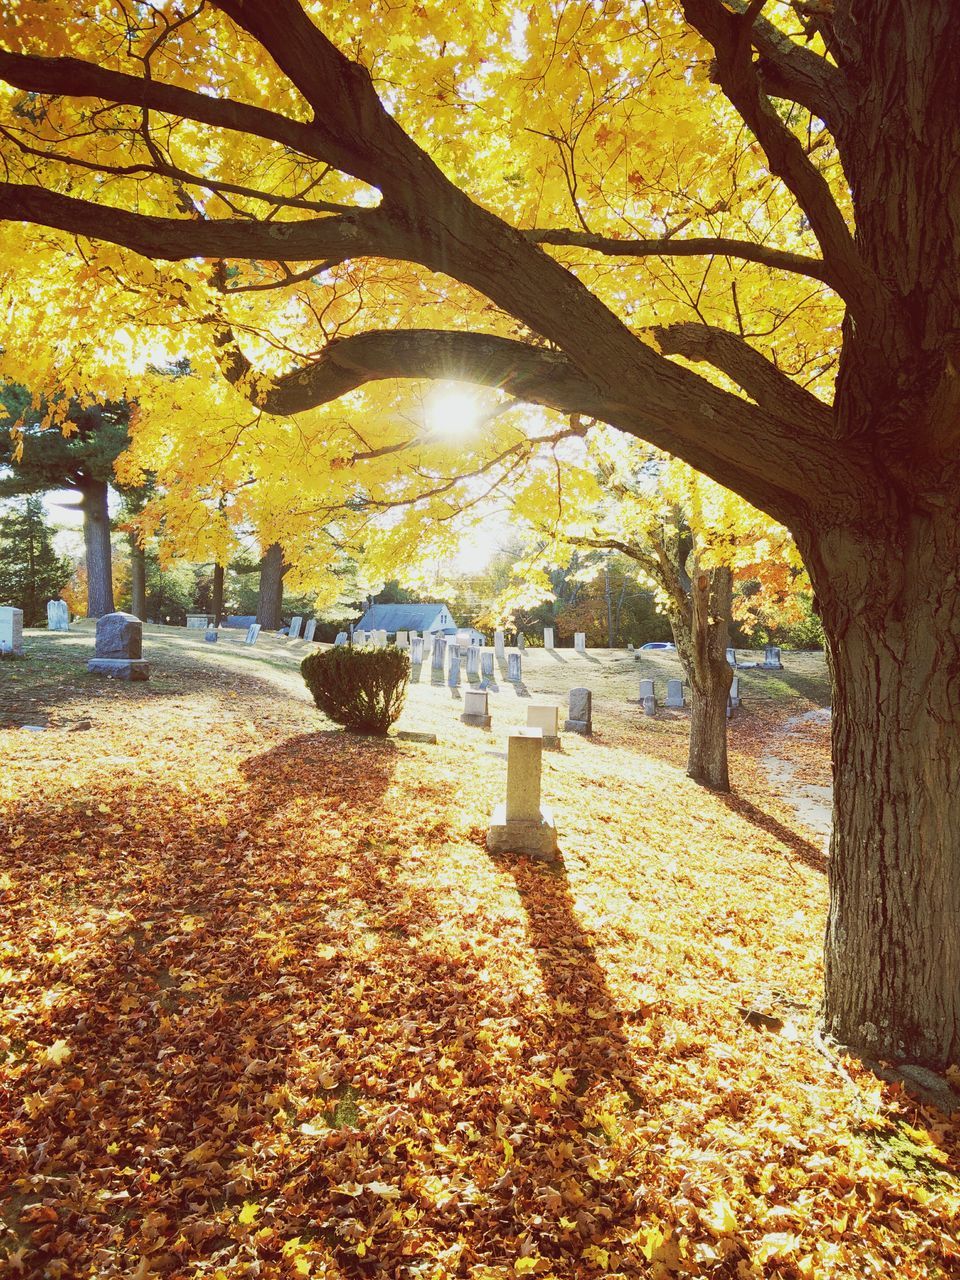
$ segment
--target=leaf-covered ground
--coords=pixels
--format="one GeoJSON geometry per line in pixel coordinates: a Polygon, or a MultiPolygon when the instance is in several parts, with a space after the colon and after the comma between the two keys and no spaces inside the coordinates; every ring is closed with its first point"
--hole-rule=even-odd
{"type": "Polygon", "coordinates": [[[821,847],[770,790],[760,760],[779,719],[811,706],[796,690],[820,677],[756,685],[733,729],[735,797],[713,797],[683,777],[683,714],[646,721],[625,700],[637,678],[632,657],[581,659],[528,655],[528,688],[598,687],[594,741],[571,737],[545,757],[544,793],[557,815],[563,859],[560,870],[484,852],[485,823],[503,789],[505,732],[524,710],[513,689],[496,695],[491,735],[459,725],[457,700],[444,688],[415,687],[402,723],[438,732],[437,747],[353,738],[324,724],[305,699],[290,650],[271,640],[254,655],[225,643],[212,652],[184,633],[148,636],[155,678],[140,687],[97,681],[82,672],[90,634],[29,639],[29,661],[0,666],[0,723],[47,724],[45,733],[0,728],[0,999],[0,1272],[31,1277],[584,1277],[948,1277],[960,1274],[958,1128],[849,1062],[843,1074],[813,1046],[826,887],[821,847]]]}

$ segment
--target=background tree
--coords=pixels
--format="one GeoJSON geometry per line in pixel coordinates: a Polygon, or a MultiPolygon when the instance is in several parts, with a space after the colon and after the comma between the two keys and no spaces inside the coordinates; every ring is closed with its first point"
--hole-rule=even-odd
{"type": "MultiPolygon", "coordinates": [[[[79,496],[76,505],[82,513],[87,582],[87,617],[99,617],[114,610],[109,491],[116,459],[129,443],[130,406],[112,403],[85,407],[73,402],[66,413],[66,434],[41,424],[25,405],[21,412],[27,415],[15,434],[0,436],[0,463],[7,471],[0,479],[0,496],[6,495],[71,490],[79,496]]],[[[9,412],[10,400],[23,400],[23,390],[10,388],[4,399],[9,412]]]]}
{"type": "Polygon", "coordinates": [[[6,502],[0,508],[0,600],[23,610],[25,626],[34,627],[46,624],[46,601],[58,598],[71,576],[72,568],[68,557],[58,555],[53,544],[54,530],[44,514],[42,499],[36,495],[6,502]]]}
{"type": "MultiPolygon", "coordinates": [[[[101,378],[110,395],[131,376],[130,329],[140,323],[153,351],[185,341],[198,378],[213,362],[262,415],[263,468],[280,484],[292,430],[333,481],[355,420],[310,412],[385,378],[455,378],[495,386],[512,397],[608,422],[688,462],[791,529],[810,572],[832,657],[836,790],[826,957],[826,1023],[832,1033],[869,1053],[941,1064],[960,1055],[960,794],[953,784],[960,711],[954,688],[960,637],[960,462],[955,338],[960,329],[960,218],[953,186],[960,30],[951,1],[841,0],[815,7],[748,0],[684,0],[677,6],[456,9],[406,5],[364,18],[347,8],[324,10],[322,31],[297,0],[221,0],[172,22],[151,6],[133,13],[27,0],[0,18],[0,75],[15,91],[6,97],[0,216],[68,233],[40,238],[18,224],[9,233],[16,321],[4,334],[4,371],[20,364],[30,386],[101,378]],[[67,369],[59,353],[33,349],[53,299],[69,327],[86,312],[102,327],[67,369]],[[376,92],[390,84],[389,112],[376,92]]],[[[364,448],[386,459],[400,429],[394,418],[364,448]]],[[[145,387],[155,406],[174,407],[174,392],[145,387]]]]}

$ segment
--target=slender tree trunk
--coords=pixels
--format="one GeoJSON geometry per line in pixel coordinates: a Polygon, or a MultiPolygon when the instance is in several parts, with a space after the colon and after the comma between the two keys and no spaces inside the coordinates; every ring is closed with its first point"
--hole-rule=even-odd
{"type": "Polygon", "coordinates": [[[282,614],[283,579],[285,568],[283,561],[283,552],[280,544],[274,543],[268,547],[261,562],[260,585],[257,619],[264,630],[277,630],[281,626],[282,614]]]}
{"type": "Polygon", "coordinates": [[[86,480],[80,488],[88,588],[87,617],[96,618],[115,611],[112,577],[112,561],[108,504],[108,487],[106,481],[86,480]]]}
{"type": "Polygon", "coordinates": [[[213,573],[212,602],[212,610],[214,617],[214,626],[220,627],[224,614],[224,599],[225,567],[219,563],[215,563],[213,573]]]}
{"type": "Polygon", "coordinates": [[[691,691],[691,714],[687,772],[689,777],[715,790],[727,792],[730,788],[727,751],[727,708],[732,672],[726,657],[732,601],[732,571],[724,566],[701,571],[694,560],[690,589],[688,619],[671,613],[670,618],[679,656],[691,691]]]}
{"type": "Polygon", "coordinates": [[[138,542],[135,532],[130,532],[129,537],[131,572],[131,612],[141,620],[145,620],[146,608],[146,571],[145,552],[138,542]]]}
{"type": "Polygon", "coordinates": [[[839,1040],[880,1059],[920,1061],[939,1068],[960,1058],[960,616],[960,510],[955,502],[937,513],[914,513],[897,525],[895,511],[890,513],[892,529],[825,539],[806,548],[828,642],[833,681],[834,824],[830,860],[830,907],[825,946],[825,1026],[839,1040]]]}
{"type": "Polygon", "coordinates": [[[614,625],[612,592],[610,580],[609,566],[604,568],[604,584],[607,619],[607,646],[610,650],[614,648],[614,625]]]}

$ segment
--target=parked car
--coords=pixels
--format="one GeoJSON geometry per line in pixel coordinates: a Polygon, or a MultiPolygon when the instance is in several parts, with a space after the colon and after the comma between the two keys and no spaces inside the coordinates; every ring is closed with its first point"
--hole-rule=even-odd
{"type": "Polygon", "coordinates": [[[667,642],[648,642],[638,647],[642,650],[675,650],[675,645],[667,642]]]}

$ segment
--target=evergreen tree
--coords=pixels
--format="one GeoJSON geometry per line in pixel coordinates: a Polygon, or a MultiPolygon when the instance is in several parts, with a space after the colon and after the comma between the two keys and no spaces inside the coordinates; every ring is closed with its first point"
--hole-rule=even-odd
{"type": "Polygon", "coordinates": [[[72,573],[69,559],[57,554],[53,545],[53,528],[45,517],[41,498],[35,495],[9,502],[0,517],[0,603],[10,604],[23,610],[24,626],[38,626],[46,620],[46,601],[57,597],[72,573]]]}

